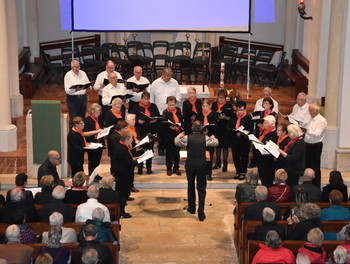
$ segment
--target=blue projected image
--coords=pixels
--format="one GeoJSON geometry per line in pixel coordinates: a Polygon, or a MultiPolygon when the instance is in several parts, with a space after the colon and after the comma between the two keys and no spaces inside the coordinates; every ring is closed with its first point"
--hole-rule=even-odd
{"type": "Polygon", "coordinates": [[[275,14],[274,1],[276,0],[255,0],[254,21],[256,23],[274,23],[275,21],[275,14]]]}

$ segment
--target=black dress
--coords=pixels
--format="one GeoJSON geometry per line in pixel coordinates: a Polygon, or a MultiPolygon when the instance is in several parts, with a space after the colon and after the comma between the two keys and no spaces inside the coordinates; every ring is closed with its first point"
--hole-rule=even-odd
{"type": "Polygon", "coordinates": [[[216,124],[215,134],[214,132],[215,137],[219,140],[219,148],[227,148],[231,146],[230,141],[230,134],[227,128],[227,124],[229,122],[225,119],[220,119],[219,116],[223,112],[226,116],[231,117],[233,113],[232,106],[229,102],[225,102],[227,103],[222,107],[220,112],[218,112],[218,102],[214,102],[212,105],[212,111],[217,114],[216,115],[217,120],[216,124]]]}
{"type": "Polygon", "coordinates": [[[286,163],[285,169],[288,175],[287,184],[292,187],[296,185],[298,185],[299,177],[303,175],[305,168],[305,161],[306,145],[304,139],[301,138],[292,144],[290,146],[287,151],[287,155],[285,159],[285,165],[286,163]]]}
{"type": "Polygon", "coordinates": [[[73,176],[79,171],[83,171],[84,157],[84,152],[85,142],[83,136],[79,133],[71,129],[67,136],[68,146],[68,162],[70,165],[72,170],[72,174],[73,176]]]}
{"type": "Polygon", "coordinates": [[[196,120],[197,115],[201,112],[202,108],[202,102],[201,100],[197,98],[195,104],[196,111],[192,111],[192,105],[189,101],[188,99],[183,102],[183,125],[182,125],[184,129],[186,134],[190,134],[192,131],[192,125],[193,123],[192,118],[194,115],[196,120]]]}
{"type": "MultiPolygon", "coordinates": [[[[285,160],[283,156],[281,154],[275,161],[275,170],[277,171],[279,169],[285,169],[285,160]]],[[[284,150],[285,146],[289,143],[290,139],[290,137],[288,136],[282,140],[282,143],[281,141],[279,145],[278,143],[279,149],[284,150]]]]}

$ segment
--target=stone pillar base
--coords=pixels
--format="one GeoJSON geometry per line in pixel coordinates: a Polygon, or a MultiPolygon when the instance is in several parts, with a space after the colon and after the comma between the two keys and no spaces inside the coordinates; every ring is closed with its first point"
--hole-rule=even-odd
{"type": "Polygon", "coordinates": [[[12,125],[4,126],[0,127],[0,152],[6,152],[13,151],[17,149],[17,128],[16,126],[11,124],[12,125]]]}
{"type": "Polygon", "coordinates": [[[335,154],[336,156],[335,150],[337,146],[337,142],[339,130],[337,127],[332,126],[328,126],[326,129],[326,133],[324,138],[323,141],[323,147],[321,159],[321,167],[327,169],[334,169],[335,167],[335,154]]]}
{"type": "Polygon", "coordinates": [[[336,151],[336,170],[344,172],[345,171],[350,171],[350,162],[349,164],[350,156],[350,148],[337,148],[336,151]]]}
{"type": "Polygon", "coordinates": [[[21,94],[16,94],[12,96],[11,97],[11,117],[18,117],[23,116],[23,95],[21,94]]]}

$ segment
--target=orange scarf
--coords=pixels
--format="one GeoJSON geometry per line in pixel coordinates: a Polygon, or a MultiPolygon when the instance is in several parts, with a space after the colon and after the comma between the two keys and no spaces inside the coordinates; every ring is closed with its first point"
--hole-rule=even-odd
{"type": "Polygon", "coordinates": [[[129,153],[132,158],[133,158],[133,156],[130,150],[130,147],[125,144],[124,142],[120,141],[119,142],[119,143],[125,146],[126,147],[127,147],[129,153]]]}
{"type": "Polygon", "coordinates": [[[127,128],[132,134],[134,141],[138,140],[137,139],[137,133],[135,127],[132,127],[128,126],[127,128]]]}
{"type": "Polygon", "coordinates": [[[222,104],[221,104],[218,102],[217,101],[217,106],[218,108],[216,112],[221,112],[222,111],[221,108],[227,103],[225,102],[222,104]]]}
{"type": "Polygon", "coordinates": [[[147,106],[145,105],[140,101],[139,103],[139,107],[140,106],[142,107],[146,109],[145,110],[144,114],[147,116],[151,116],[151,114],[149,110],[147,109],[151,106],[150,102],[147,106]]]}
{"type": "Polygon", "coordinates": [[[238,118],[236,123],[236,127],[234,128],[238,129],[241,125],[240,126],[241,122],[241,119],[245,117],[247,113],[245,109],[244,112],[242,116],[238,116],[237,114],[237,118],[238,118]]]}
{"type": "Polygon", "coordinates": [[[209,124],[208,120],[207,116],[208,118],[208,116],[211,112],[211,110],[209,111],[206,113],[205,114],[202,110],[203,117],[204,115],[203,126],[204,126],[208,124],[209,124]]]}
{"type": "MultiPolygon", "coordinates": [[[[100,128],[100,126],[98,122],[98,119],[93,116],[94,115],[89,115],[92,120],[94,121],[95,125],[95,130],[99,130],[100,128]]],[[[94,136],[95,139],[97,140],[98,133],[97,132],[94,136]]]]}
{"type": "MultiPolygon", "coordinates": [[[[168,107],[167,109],[171,114],[172,112],[173,122],[176,123],[180,123],[179,120],[178,116],[176,115],[177,111],[176,107],[174,110],[170,110],[168,107]]],[[[177,126],[176,129],[176,130],[179,134],[181,131],[180,127],[177,126]]]]}
{"type": "Polygon", "coordinates": [[[264,111],[264,117],[268,116],[269,115],[274,111],[270,110],[267,110],[269,111],[264,111]]]}
{"type": "Polygon", "coordinates": [[[278,147],[284,140],[284,139],[288,137],[288,134],[283,137],[281,138],[278,138],[277,143],[278,147]]]}
{"type": "Polygon", "coordinates": [[[72,127],[72,130],[80,134],[82,137],[84,141],[84,147],[87,147],[88,146],[86,140],[84,136],[83,131],[82,131],[76,127],[72,127]]]}
{"type": "Polygon", "coordinates": [[[190,100],[192,99],[188,99],[188,100],[192,106],[192,107],[191,111],[195,113],[197,113],[197,110],[195,104],[197,102],[197,98],[193,101],[190,100]]]}
{"type": "Polygon", "coordinates": [[[267,134],[275,130],[275,127],[274,126],[272,127],[271,128],[266,130],[266,129],[261,130],[259,139],[261,142],[265,139],[264,138],[266,135],[267,134]]]}
{"type": "Polygon", "coordinates": [[[121,116],[121,111],[117,112],[116,110],[112,108],[111,110],[114,116],[118,119],[123,119],[122,114],[121,116]]]}
{"type": "Polygon", "coordinates": [[[300,139],[302,139],[302,137],[299,137],[295,138],[290,141],[289,142],[286,146],[285,145],[284,151],[287,152],[291,145],[300,139]]]}

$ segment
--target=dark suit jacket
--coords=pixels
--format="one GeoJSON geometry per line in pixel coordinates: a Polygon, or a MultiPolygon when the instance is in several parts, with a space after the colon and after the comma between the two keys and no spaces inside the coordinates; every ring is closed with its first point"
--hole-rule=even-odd
{"type": "Polygon", "coordinates": [[[48,158],[46,159],[43,164],[39,167],[38,172],[38,186],[40,186],[40,179],[45,175],[52,175],[54,178],[55,182],[59,182],[60,181],[56,166],[52,165],[48,158]]]}
{"type": "Polygon", "coordinates": [[[78,133],[72,130],[71,129],[67,136],[68,146],[68,162],[70,165],[77,166],[83,165],[84,161],[84,149],[85,145],[83,137],[78,133]]]}
{"type": "Polygon", "coordinates": [[[6,203],[1,210],[1,222],[6,223],[12,224],[12,221],[11,216],[14,211],[19,210],[23,211],[23,212],[26,216],[26,222],[36,222],[38,217],[34,206],[33,203],[29,203],[24,201],[20,201],[18,202],[14,202],[6,203]]]}
{"type": "Polygon", "coordinates": [[[71,258],[71,264],[82,264],[82,262],[81,258],[85,250],[92,248],[96,250],[98,254],[98,259],[101,261],[98,263],[105,264],[112,264],[114,263],[113,256],[109,248],[106,246],[96,241],[84,241],[79,244],[78,248],[75,248],[72,253],[71,258]]]}
{"type": "Polygon", "coordinates": [[[321,200],[321,189],[318,187],[312,184],[312,182],[306,181],[302,183],[302,184],[294,186],[293,189],[292,201],[295,201],[295,195],[298,188],[303,188],[308,192],[309,196],[310,202],[320,202],[321,200]]]}
{"type": "Polygon", "coordinates": [[[70,222],[74,221],[74,216],[72,211],[72,207],[68,204],[66,204],[61,200],[54,199],[49,203],[44,205],[42,209],[40,214],[41,218],[41,222],[49,222],[49,218],[52,213],[54,212],[58,212],[62,214],[64,219],[64,222],[70,222]]]}
{"type": "Polygon", "coordinates": [[[280,218],[280,209],[278,204],[273,202],[261,201],[260,201],[256,203],[248,206],[246,209],[244,216],[244,220],[262,220],[262,212],[265,207],[270,207],[275,213],[275,220],[279,220],[280,218]]]}

